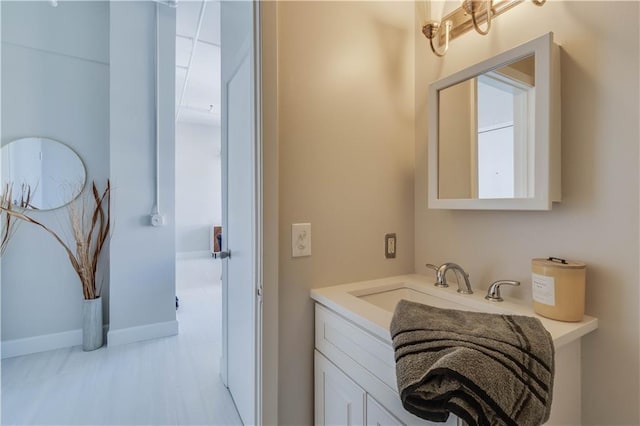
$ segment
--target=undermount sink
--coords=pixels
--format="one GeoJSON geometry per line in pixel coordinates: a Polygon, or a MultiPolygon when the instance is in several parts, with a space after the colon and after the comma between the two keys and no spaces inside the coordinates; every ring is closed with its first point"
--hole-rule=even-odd
{"type": "Polygon", "coordinates": [[[413,283],[400,281],[348,292],[350,295],[384,310],[393,313],[398,302],[403,299],[435,307],[446,309],[454,309],[477,312],[500,313],[510,313],[505,310],[493,305],[489,303],[479,303],[467,295],[458,294],[454,292],[453,294],[441,292],[442,298],[432,293],[438,292],[426,286],[413,283]]]}
{"type": "Polygon", "coordinates": [[[370,293],[358,295],[352,294],[362,300],[372,304],[392,313],[399,301],[403,299],[428,305],[441,308],[467,310],[479,311],[479,310],[428,294],[409,287],[401,287],[396,289],[386,290],[381,290],[370,293]]]}

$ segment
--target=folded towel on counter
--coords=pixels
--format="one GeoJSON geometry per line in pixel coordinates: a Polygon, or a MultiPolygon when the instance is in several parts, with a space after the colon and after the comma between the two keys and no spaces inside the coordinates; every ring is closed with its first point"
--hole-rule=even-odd
{"type": "Polygon", "coordinates": [[[445,422],[451,412],[472,425],[539,425],[548,420],[551,406],[554,372],[554,346],[550,335],[537,318],[522,316],[490,314],[437,308],[401,299],[396,307],[390,328],[395,353],[398,388],[404,409],[429,421],[445,422]]]}

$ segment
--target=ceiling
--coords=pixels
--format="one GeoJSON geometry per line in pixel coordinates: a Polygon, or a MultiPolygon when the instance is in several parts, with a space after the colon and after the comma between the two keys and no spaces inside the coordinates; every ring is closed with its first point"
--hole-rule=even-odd
{"type": "Polygon", "coordinates": [[[189,122],[208,125],[220,126],[221,96],[220,55],[220,2],[209,0],[180,0],[177,7],[176,38],[176,108],[179,122],[189,122]],[[193,40],[196,34],[203,1],[205,6],[202,23],[197,41],[194,46],[193,40]],[[187,70],[189,75],[184,96],[180,103],[187,70]],[[189,62],[195,47],[195,51],[189,69],[189,62]]]}

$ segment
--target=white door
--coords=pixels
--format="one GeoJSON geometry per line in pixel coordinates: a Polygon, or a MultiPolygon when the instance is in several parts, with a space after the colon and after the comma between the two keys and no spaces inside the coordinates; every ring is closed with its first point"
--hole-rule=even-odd
{"type": "Polygon", "coordinates": [[[229,390],[244,425],[258,424],[260,420],[258,406],[258,379],[259,340],[257,324],[261,321],[261,306],[259,298],[257,225],[256,142],[256,101],[254,35],[254,2],[229,2],[221,4],[222,112],[222,174],[223,194],[222,211],[223,233],[223,250],[231,253],[223,262],[223,344],[222,377],[229,390]]]}

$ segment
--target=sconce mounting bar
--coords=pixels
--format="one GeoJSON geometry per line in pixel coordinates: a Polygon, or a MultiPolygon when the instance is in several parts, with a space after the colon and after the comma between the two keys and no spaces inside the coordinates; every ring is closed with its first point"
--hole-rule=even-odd
{"type": "MultiPolygon", "coordinates": [[[[442,18],[441,22],[451,21],[450,41],[466,33],[474,28],[473,22],[471,14],[467,13],[462,6],[442,18]]],[[[494,0],[492,8],[492,19],[509,10],[525,0],[494,0]]],[[[478,23],[484,23],[487,19],[487,12],[485,2],[479,2],[478,9],[476,13],[476,19],[478,23]]],[[[439,38],[441,44],[444,40],[445,35],[440,31],[439,38]]]]}

